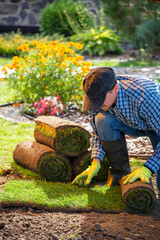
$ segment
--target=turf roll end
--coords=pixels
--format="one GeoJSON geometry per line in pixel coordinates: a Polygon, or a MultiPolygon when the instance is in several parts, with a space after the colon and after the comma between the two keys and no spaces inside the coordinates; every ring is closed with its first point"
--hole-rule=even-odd
{"type": "Polygon", "coordinates": [[[122,198],[124,203],[131,212],[144,213],[148,212],[154,209],[154,208],[156,204],[156,196],[151,180],[149,184],[143,183],[139,180],[132,183],[131,184],[129,183],[125,185],[123,183],[123,177],[121,181],[122,198]]]}
{"type": "Polygon", "coordinates": [[[67,156],[76,156],[84,152],[89,148],[90,144],[90,134],[88,131],[78,124],[74,122],[62,119],[58,117],[50,116],[41,116],[37,118],[36,117],[35,122],[36,124],[34,132],[34,137],[37,142],[44,144],[62,153],[67,156]]]}
{"type": "Polygon", "coordinates": [[[44,178],[49,181],[64,182],[70,182],[72,179],[72,171],[70,161],[67,157],[62,154],[57,152],[51,148],[49,147],[33,141],[26,141],[18,143],[13,153],[13,158],[15,162],[19,165],[23,167],[31,170],[39,174],[44,178]]]}

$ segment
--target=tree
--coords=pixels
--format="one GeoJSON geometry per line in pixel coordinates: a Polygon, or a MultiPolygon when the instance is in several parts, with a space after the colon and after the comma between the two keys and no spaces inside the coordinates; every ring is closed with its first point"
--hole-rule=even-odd
{"type": "MultiPolygon", "coordinates": [[[[144,25],[145,29],[147,25],[146,22],[149,21],[149,26],[155,28],[155,25],[159,24],[160,16],[160,5],[155,4],[148,1],[130,0],[117,0],[111,1],[101,0],[103,7],[105,15],[110,18],[115,27],[119,34],[126,37],[132,41],[133,41],[133,44],[139,44],[139,40],[137,41],[139,30],[140,28],[142,31],[144,25]]],[[[145,40],[146,35],[145,34],[144,39],[143,39],[142,35],[140,40],[145,42],[141,45],[145,46],[146,45],[145,40]]],[[[148,33],[149,31],[151,29],[148,29],[148,33]]],[[[153,35],[153,37],[157,37],[155,36],[153,35]]],[[[157,32],[154,33],[157,34],[157,32]]]]}

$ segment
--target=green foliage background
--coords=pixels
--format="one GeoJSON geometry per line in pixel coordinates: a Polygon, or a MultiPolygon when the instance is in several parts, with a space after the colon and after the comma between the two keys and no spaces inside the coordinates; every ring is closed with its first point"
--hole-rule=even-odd
{"type": "Polygon", "coordinates": [[[41,12],[40,30],[46,35],[51,35],[54,33],[59,33],[65,36],[70,36],[76,33],[89,28],[93,27],[95,22],[93,17],[88,10],[83,4],[82,2],[78,1],[75,2],[71,0],[55,0],[54,2],[46,6],[41,12]]]}
{"type": "Polygon", "coordinates": [[[160,27],[160,5],[152,3],[148,1],[130,0],[117,0],[111,1],[101,0],[105,16],[110,18],[111,25],[115,27],[118,32],[122,36],[124,40],[127,40],[132,43],[134,47],[138,48],[142,47],[151,48],[159,46],[160,42],[160,34],[158,30],[160,27]]]}

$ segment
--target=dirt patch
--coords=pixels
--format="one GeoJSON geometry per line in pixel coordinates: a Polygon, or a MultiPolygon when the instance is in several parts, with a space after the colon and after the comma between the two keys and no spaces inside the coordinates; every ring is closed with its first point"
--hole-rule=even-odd
{"type": "Polygon", "coordinates": [[[101,239],[103,240],[107,239],[126,240],[138,240],[142,239],[151,240],[158,240],[160,235],[160,218],[159,214],[152,213],[143,215],[136,214],[122,213],[117,214],[105,213],[97,213],[93,212],[89,213],[75,213],[77,214],[58,212],[45,212],[29,208],[24,208],[18,209],[13,209],[1,210],[0,215],[0,239],[16,240],[28,240],[32,239],[37,240],[52,240],[50,239],[58,240],[62,239],[67,240],[76,240],[80,239],[93,240],[101,239]]]}

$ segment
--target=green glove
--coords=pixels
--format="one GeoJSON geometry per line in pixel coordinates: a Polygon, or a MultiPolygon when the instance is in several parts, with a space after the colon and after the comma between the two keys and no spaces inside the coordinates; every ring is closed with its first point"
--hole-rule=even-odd
{"type": "Polygon", "coordinates": [[[90,168],[88,168],[80,174],[73,180],[72,184],[75,184],[80,186],[82,186],[80,187],[85,186],[86,188],[87,184],[88,186],[94,176],[96,176],[98,172],[101,167],[100,163],[94,162],[92,162],[91,166],[88,167],[90,168]]]}
{"type": "Polygon", "coordinates": [[[145,183],[149,183],[150,181],[151,176],[152,172],[146,167],[143,166],[143,167],[137,169],[131,173],[124,177],[124,179],[123,184],[132,183],[138,179],[139,177],[141,181],[145,183]]]}

